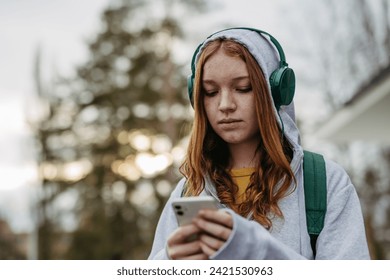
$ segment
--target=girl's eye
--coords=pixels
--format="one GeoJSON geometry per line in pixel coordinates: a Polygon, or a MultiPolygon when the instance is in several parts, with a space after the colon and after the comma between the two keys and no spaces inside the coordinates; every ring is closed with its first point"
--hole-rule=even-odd
{"type": "Polygon", "coordinates": [[[206,96],[211,96],[209,97],[214,96],[218,93],[218,91],[214,90],[213,90],[209,91],[206,91],[204,92],[206,96]]]}
{"type": "Polygon", "coordinates": [[[244,87],[242,88],[238,88],[236,89],[238,92],[245,93],[252,91],[252,87],[244,87]]]}

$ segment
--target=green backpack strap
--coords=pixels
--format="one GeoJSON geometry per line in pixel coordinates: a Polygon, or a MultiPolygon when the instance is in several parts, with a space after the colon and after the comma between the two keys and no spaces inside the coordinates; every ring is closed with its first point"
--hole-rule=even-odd
{"type": "Polygon", "coordinates": [[[306,211],[306,217],[308,232],[310,236],[312,249],[315,257],[316,251],[316,241],[324,225],[324,221],[327,207],[327,198],[326,175],[325,161],[322,155],[307,151],[304,151],[304,160],[303,164],[304,176],[304,187],[306,211]]]}

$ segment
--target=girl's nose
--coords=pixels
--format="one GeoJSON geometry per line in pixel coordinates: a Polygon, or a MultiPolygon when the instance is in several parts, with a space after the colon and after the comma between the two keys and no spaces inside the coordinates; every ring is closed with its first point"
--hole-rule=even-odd
{"type": "Polygon", "coordinates": [[[237,107],[233,96],[232,93],[227,90],[222,90],[220,95],[219,106],[219,110],[223,112],[230,111],[234,111],[236,108],[237,107]]]}

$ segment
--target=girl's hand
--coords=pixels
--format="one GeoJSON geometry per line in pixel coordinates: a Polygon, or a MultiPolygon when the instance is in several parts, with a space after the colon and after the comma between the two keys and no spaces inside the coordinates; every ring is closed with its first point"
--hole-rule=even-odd
{"type": "Polygon", "coordinates": [[[209,257],[219,250],[224,244],[228,239],[232,231],[233,225],[233,221],[232,217],[228,212],[221,210],[216,211],[214,210],[201,210],[196,218],[193,223],[201,230],[200,237],[200,246],[204,254],[205,254],[209,257]]]}
{"type": "Polygon", "coordinates": [[[167,253],[170,258],[174,260],[180,259],[185,260],[208,259],[208,256],[202,251],[201,247],[201,243],[198,238],[192,240],[195,235],[199,235],[201,230],[194,224],[179,227],[169,236],[167,243],[167,253]]]}

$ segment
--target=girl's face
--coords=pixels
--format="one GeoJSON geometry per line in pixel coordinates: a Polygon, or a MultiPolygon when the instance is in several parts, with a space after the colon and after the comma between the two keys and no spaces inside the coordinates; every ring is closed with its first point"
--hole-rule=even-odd
{"type": "Polygon", "coordinates": [[[202,85],[204,93],[204,97],[203,101],[207,117],[214,131],[231,147],[238,145],[248,147],[256,148],[259,142],[259,127],[255,107],[255,99],[245,62],[240,58],[227,55],[224,51],[220,49],[207,60],[203,68],[202,85]]]}

